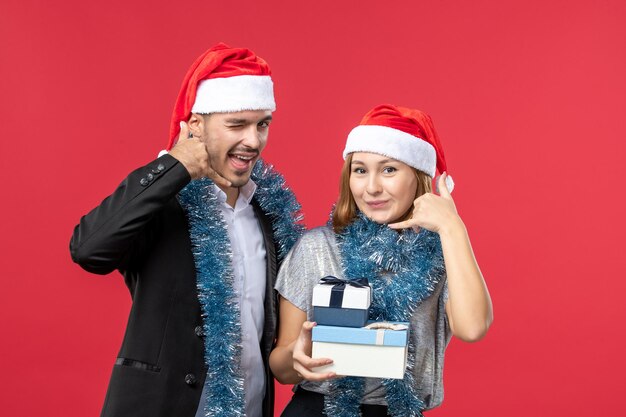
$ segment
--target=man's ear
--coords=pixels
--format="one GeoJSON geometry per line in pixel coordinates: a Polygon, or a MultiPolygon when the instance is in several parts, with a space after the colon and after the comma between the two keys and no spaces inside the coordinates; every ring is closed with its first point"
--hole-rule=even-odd
{"type": "Polygon", "coordinates": [[[187,123],[189,127],[191,133],[196,137],[202,137],[204,132],[206,121],[204,115],[195,113],[191,113],[191,115],[187,123]]]}

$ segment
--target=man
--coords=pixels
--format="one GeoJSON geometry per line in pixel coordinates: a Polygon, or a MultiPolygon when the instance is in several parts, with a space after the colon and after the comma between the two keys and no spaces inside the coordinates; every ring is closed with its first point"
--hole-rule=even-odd
{"type": "Polygon", "coordinates": [[[273,379],[268,366],[268,357],[275,339],[277,312],[273,287],[279,262],[301,233],[299,206],[280,175],[257,159],[267,142],[269,126],[275,106],[270,70],[266,62],[247,49],[218,44],[198,58],[186,75],[173,114],[168,149],[157,159],[131,173],[110,196],[83,218],[75,229],[69,246],[73,260],[90,272],[106,274],[116,269],[122,273],[133,300],[125,337],[113,370],[101,416],[236,416],[269,417],[273,415],[273,379]]]}

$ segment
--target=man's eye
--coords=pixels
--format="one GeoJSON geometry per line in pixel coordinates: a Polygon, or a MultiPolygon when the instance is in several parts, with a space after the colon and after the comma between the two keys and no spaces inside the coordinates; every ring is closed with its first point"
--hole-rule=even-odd
{"type": "Polygon", "coordinates": [[[268,128],[270,123],[268,122],[270,121],[264,121],[258,124],[258,126],[262,128],[268,128]]]}

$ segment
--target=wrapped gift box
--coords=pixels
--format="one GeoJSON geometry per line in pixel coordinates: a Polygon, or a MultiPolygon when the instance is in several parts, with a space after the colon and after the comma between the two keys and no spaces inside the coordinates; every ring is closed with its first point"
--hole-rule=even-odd
{"type": "Polygon", "coordinates": [[[318,325],[313,328],[312,335],[312,358],[333,358],[332,364],[313,369],[318,372],[335,372],[337,375],[402,379],[406,368],[408,337],[408,323],[385,323],[384,325],[393,326],[399,330],[384,329],[356,328],[318,325]]]}
{"type": "Polygon", "coordinates": [[[314,321],[321,325],[356,327],[362,327],[367,323],[368,315],[368,311],[371,301],[371,289],[366,280],[344,280],[329,276],[324,278],[314,287],[312,299],[314,321]]]}

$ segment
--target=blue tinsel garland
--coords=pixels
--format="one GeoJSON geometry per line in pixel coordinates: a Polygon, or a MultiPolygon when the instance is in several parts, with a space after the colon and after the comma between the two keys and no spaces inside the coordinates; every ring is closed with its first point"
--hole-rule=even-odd
{"type": "MultiPolygon", "coordinates": [[[[204,344],[204,359],[208,370],[205,382],[207,394],[204,410],[205,416],[245,416],[243,377],[240,369],[241,347],[241,327],[239,307],[233,286],[232,254],[229,237],[212,186],[213,182],[206,178],[190,182],[179,194],[178,198],[187,215],[193,256],[195,261],[198,298],[200,303],[205,337],[204,344]]],[[[251,178],[257,185],[254,198],[262,210],[271,220],[279,261],[285,256],[305,229],[301,223],[300,206],[291,190],[286,186],[284,178],[270,166],[259,160],[254,167],[251,178]]]]}
{"type": "MultiPolygon", "coordinates": [[[[409,321],[419,303],[431,295],[445,271],[440,240],[438,234],[422,229],[418,234],[410,229],[400,233],[386,226],[370,220],[361,213],[358,218],[337,236],[345,277],[349,279],[368,278],[373,291],[373,300],[370,310],[369,319],[379,321],[409,321]]],[[[387,392],[388,413],[393,416],[422,416],[421,411],[426,407],[415,389],[413,370],[415,359],[415,346],[409,342],[407,368],[403,379],[382,379],[387,392]]],[[[329,417],[356,417],[360,416],[359,405],[363,394],[364,378],[346,377],[331,382],[331,394],[325,397],[325,411],[329,417]]]]}

